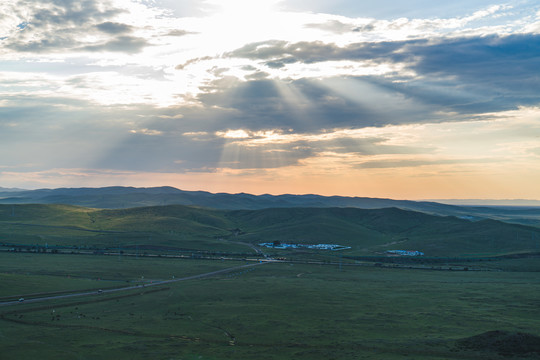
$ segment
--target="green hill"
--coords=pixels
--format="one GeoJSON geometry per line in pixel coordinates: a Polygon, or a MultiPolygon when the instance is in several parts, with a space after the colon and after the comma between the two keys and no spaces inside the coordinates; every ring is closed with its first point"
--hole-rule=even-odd
{"type": "Polygon", "coordinates": [[[211,251],[252,252],[244,243],[256,244],[264,242],[273,242],[307,244],[337,244],[352,247],[342,253],[349,255],[372,255],[395,249],[423,251],[426,256],[453,256],[498,255],[512,253],[539,251],[540,233],[539,228],[510,224],[493,220],[471,221],[449,216],[439,216],[394,208],[376,209],[341,208],[280,208],[257,210],[240,210],[228,211],[178,205],[159,206],[112,210],[96,209],[64,205],[0,205],[0,243],[8,244],[81,246],[90,248],[148,246],[211,251]]]}

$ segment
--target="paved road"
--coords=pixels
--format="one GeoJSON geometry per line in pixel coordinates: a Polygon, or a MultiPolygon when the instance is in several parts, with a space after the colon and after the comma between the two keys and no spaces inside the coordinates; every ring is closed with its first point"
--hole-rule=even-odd
{"type": "Polygon", "coordinates": [[[90,296],[100,295],[138,289],[140,289],[167,284],[183,281],[203,278],[217,275],[245,268],[261,265],[268,262],[258,262],[260,263],[255,263],[228,268],[206,273],[180,278],[168,280],[153,282],[148,284],[131,286],[119,288],[103,290],[97,290],[82,292],[61,295],[28,299],[25,299],[23,302],[17,301],[0,302],[0,307],[20,304],[33,303],[37,303],[52,300],[63,299],[75,297],[90,296]]]}

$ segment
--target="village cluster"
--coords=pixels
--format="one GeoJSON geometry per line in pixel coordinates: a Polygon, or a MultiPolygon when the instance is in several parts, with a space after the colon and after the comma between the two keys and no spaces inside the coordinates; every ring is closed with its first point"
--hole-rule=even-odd
{"type": "Polygon", "coordinates": [[[424,253],[419,251],[401,250],[389,250],[385,252],[387,255],[402,256],[422,256],[425,254],[424,253]]]}
{"type": "MultiPolygon", "coordinates": [[[[268,248],[281,249],[301,249],[299,248],[322,250],[329,250],[333,251],[351,249],[351,247],[335,244],[296,244],[292,243],[270,242],[257,244],[260,246],[268,248]]],[[[388,250],[384,253],[390,256],[422,256],[425,254],[419,251],[413,250],[388,250]]]]}
{"type": "Polygon", "coordinates": [[[291,249],[304,248],[322,250],[331,250],[333,251],[349,249],[352,247],[350,247],[334,244],[300,244],[278,243],[260,243],[259,246],[263,247],[279,249],[291,249]]]}

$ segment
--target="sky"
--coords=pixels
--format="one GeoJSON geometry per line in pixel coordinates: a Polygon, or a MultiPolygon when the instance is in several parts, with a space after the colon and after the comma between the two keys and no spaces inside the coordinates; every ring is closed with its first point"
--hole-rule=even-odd
{"type": "Polygon", "coordinates": [[[445,3],[423,0],[398,1],[318,0],[5,0],[0,3],[0,187],[34,188],[123,186],[172,186],[186,190],[283,194],[288,193],[380,197],[402,199],[540,199],[540,1],[457,0],[445,3]]]}

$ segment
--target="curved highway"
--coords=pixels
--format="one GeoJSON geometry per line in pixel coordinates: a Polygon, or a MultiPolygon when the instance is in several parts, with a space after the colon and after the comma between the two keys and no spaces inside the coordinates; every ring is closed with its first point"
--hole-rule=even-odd
{"type": "Polygon", "coordinates": [[[35,298],[3,302],[0,302],[0,307],[14,305],[18,304],[37,303],[52,300],[65,299],[75,297],[91,296],[100,295],[145,288],[149,287],[162,285],[177,282],[202,278],[209,277],[236,270],[255,266],[264,264],[268,262],[260,262],[258,263],[244,265],[223,269],[211,272],[174,279],[154,282],[148,284],[131,286],[119,288],[102,290],[96,290],[73,293],[61,295],[35,298]]]}

